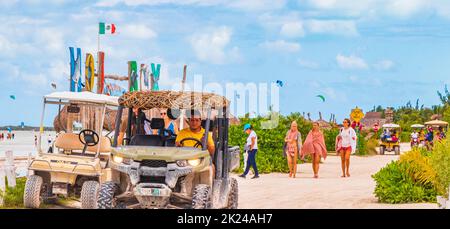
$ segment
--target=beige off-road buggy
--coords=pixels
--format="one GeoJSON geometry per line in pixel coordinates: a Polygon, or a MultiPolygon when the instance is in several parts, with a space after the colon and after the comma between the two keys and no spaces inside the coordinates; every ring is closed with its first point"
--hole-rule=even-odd
{"type": "Polygon", "coordinates": [[[97,197],[100,184],[111,179],[113,171],[107,167],[110,156],[111,140],[106,134],[104,128],[106,110],[117,110],[118,104],[118,97],[95,94],[90,92],[55,92],[44,97],[44,107],[41,119],[41,127],[38,144],[38,152],[35,158],[29,165],[29,174],[27,178],[24,193],[24,206],[28,208],[39,208],[41,202],[55,202],[57,195],[74,196],[81,199],[81,208],[96,208],[97,197]],[[48,150],[44,150],[43,135],[43,127],[46,111],[52,113],[58,110],[58,115],[55,120],[64,131],[60,132],[53,143],[49,146],[48,150]],[[46,110],[47,106],[59,108],[51,110],[46,110]],[[65,119],[60,118],[63,114],[65,119]]]}
{"type": "MultiPolygon", "coordinates": [[[[229,173],[239,166],[239,147],[228,147],[228,130],[229,126],[228,111],[229,102],[224,97],[209,93],[159,91],[155,92],[128,92],[118,99],[120,105],[117,115],[115,135],[111,152],[113,160],[109,164],[114,171],[118,171],[119,175],[113,177],[112,181],[101,184],[98,200],[98,207],[106,209],[117,208],[237,208],[238,202],[238,184],[235,178],[230,178],[229,173]],[[135,117],[129,116],[125,138],[119,139],[119,132],[123,123],[119,120],[124,109],[128,109],[128,114],[132,113],[133,108],[138,108],[140,112],[154,108],[167,108],[169,117],[176,119],[181,110],[197,109],[206,114],[202,125],[206,131],[201,141],[194,138],[182,139],[180,143],[191,141],[195,143],[194,147],[175,147],[175,135],[165,128],[165,124],[163,119],[154,118],[147,120],[150,125],[151,129],[158,130],[159,134],[147,134],[142,131],[141,125],[146,122],[139,121],[131,122],[135,117]],[[207,149],[208,132],[211,132],[216,149],[212,158],[207,149]],[[212,110],[216,111],[215,118],[211,119],[212,110]]],[[[142,117],[139,112],[137,117],[142,117]]]]}

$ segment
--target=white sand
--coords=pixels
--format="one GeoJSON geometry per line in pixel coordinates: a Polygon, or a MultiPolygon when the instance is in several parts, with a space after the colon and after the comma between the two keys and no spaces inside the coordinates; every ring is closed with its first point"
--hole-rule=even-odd
{"type": "MultiPolygon", "coordinates": [[[[334,156],[330,156],[320,165],[319,174],[319,179],[314,179],[311,164],[303,164],[298,166],[297,178],[293,179],[288,177],[288,174],[273,173],[260,175],[260,179],[250,179],[250,175],[245,179],[237,177],[239,184],[239,208],[255,208],[259,209],[288,208],[376,208],[437,208],[437,204],[427,203],[415,204],[383,204],[377,203],[377,199],[373,194],[375,183],[371,176],[392,160],[397,160],[399,156],[391,155],[362,157],[356,156],[351,157],[350,171],[351,177],[347,178],[341,178],[341,166],[340,157],[334,156]]],[[[402,145],[403,149],[407,150],[407,147],[402,145]]]]}

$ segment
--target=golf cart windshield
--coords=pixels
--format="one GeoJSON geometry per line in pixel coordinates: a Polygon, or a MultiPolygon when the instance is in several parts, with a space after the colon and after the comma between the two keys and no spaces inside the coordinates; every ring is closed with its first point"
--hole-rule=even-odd
{"type": "Polygon", "coordinates": [[[38,148],[40,153],[60,153],[76,155],[97,155],[102,152],[109,152],[111,142],[108,136],[113,131],[114,123],[112,122],[114,115],[117,111],[117,97],[108,96],[95,94],[90,92],[56,92],[51,94],[44,96],[44,108],[41,120],[41,128],[38,148]],[[54,117],[53,126],[57,135],[55,137],[50,134],[44,134],[43,129],[43,123],[45,118],[50,119],[54,117]]]}

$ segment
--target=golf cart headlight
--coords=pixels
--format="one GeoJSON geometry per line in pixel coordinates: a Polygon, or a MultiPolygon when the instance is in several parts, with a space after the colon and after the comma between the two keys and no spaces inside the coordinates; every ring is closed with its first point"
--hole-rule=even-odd
{"type": "Polygon", "coordinates": [[[189,160],[187,161],[189,165],[194,167],[199,165],[201,163],[201,159],[191,159],[193,160],[189,160]]]}
{"type": "Polygon", "coordinates": [[[113,156],[113,160],[114,162],[119,164],[123,162],[123,157],[117,156],[113,156]]]}
{"type": "Polygon", "coordinates": [[[178,160],[180,161],[176,161],[176,164],[180,167],[186,167],[188,165],[186,160],[178,160]]]}

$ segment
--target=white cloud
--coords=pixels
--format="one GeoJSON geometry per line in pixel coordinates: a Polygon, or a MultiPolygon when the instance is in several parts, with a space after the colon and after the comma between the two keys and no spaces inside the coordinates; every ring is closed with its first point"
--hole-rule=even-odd
{"type": "Polygon", "coordinates": [[[304,36],[304,32],[303,23],[300,21],[291,21],[293,22],[288,22],[283,24],[281,27],[281,29],[280,34],[286,37],[290,37],[293,38],[298,37],[302,37],[304,36]]]}
{"type": "Polygon", "coordinates": [[[387,71],[393,69],[395,67],[395,63],[393,61],[389,60],[382,60],[372,66],[376,67],[374,68],[378,70],[387,71]]]}
{"type": "Polygon", "coordinates": [[[368,67],[368,66],[364,59],[361,58],[353,55],[347,56],[343,56],[345,55],[338,54],[336,57],[337,64],[343,69],[367,69],[368,67]]]}
{"type": "Polygon", "coordinates": [[[348,20],[310,20],[306,21],[306,26],[307,30],[309,33],[318,34],[328,34],[348,36],[358,36],[358,31],[356,27],[356,23],[354,21],[348,20]]]}
{"type": "Polygon", "coordinates": [[[390,16],[400,18],[407,18],[422,13],[430,13],[445,17],[450,17],[450,6],[449,1],[445,0],[366,0],[362,1],[346,0],[298,0],[299,4],[303,6],[306,5],[320,11],[319,14],[325,14],[339,16],[337,15],[355,17],[377,17],[390,16]]]}
{"type": "Polygon", "coordinates": [[[189,40],[192,47],[198,59],[205,62],[210,62],[216,64],[221,64],[232,61],[237,61],[233,59],[239,56],[239,51],[237,47],[234,47],[229,50],[226,49],[229,44],[231,40],[232,33],[232,29],[223,25],[222,27],[211,29],[209,31],[201,33],[197,33],[191,36],[189,40]]]}
{"type": "Polygon", "coordinates": [[[320,68],[320,64],[316,62],[302,59],[299,59],[298,62],[300,65],[301,66],[305,68],[312,69],[318,69],[320,68]]]}
{"type": "Polygon", "coordinates": [[[268,11],[277,10],[283,8],[286,4],[286,0],[244,0],[246,1],[238,0],[101,0],[96,3],[96,6],[103,7],[111,7],[115,6],[119,4],[124,4],[130,6],[150,5],[150,6],[170,4],[175,5],[180,5],[213,6],[223,6],[228,8],[246,11],[268,11]]]}
{"type": "Polygon", "coordinates": [[[271,51],[292,53],[300,51],[301,46],[300,45],[300,44],[293,42],[288,42],[284,40],[279,40],[275,41],[267,41],[259,45],[271,51]]]}
{"type": "Polygon", "coordinates": [[[117,28],[117,32],[122,36],[136,39],[151,39],[156,37],[157,35],[158,34],[146,25],[142,24],[126,24],[128,25],[124,25],[117,28]]]}

